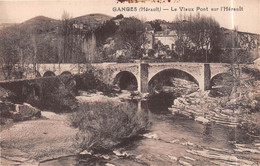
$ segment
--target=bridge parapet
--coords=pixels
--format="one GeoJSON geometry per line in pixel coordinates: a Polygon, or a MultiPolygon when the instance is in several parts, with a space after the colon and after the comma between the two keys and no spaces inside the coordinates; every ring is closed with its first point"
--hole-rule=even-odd
{"type": "Polygon", "coordinates": [[[59,75],[66,71],[70,72],[72,74],[77,74],[82,73],[86,71],[86,64],[70,64],[64,63],[66,64],[37,64],[37,70],[41,75],[42,76],[43,76],[45,72],[50,71],[54,73],[55,75],[59,75]]]}

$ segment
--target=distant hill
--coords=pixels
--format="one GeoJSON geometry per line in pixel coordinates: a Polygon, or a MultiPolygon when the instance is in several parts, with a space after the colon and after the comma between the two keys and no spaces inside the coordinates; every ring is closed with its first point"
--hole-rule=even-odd
{"type": "Polygon", "coordinates": [[[0,23],[0,29],[7,27],[9,27],[15,25],[17,23],[0,23]]]}
{"type": "Polygon", "coordinates": [[[18,25],[22,28],[29,30],[33,30],[37,32],[38,33],[44,33],[48,32],[53,31],[60,25],[61,21],[50,18],[43,16],[38,16],[24,22],[18,25]]]}
{"type": "Polygon", "coordinates": [[[59,22],[58,20],[43,16],[37,16],[35,17],[30,19],[22,23],[27,24],[32,24],[30,25],[34,24],[38,24],[44,22],[50,22],[54,23],[59,22]]]}
{"type": "MultiPolygon", "coordinates": [[[[38,16],[33,18],[32,18],[18,25],[21,27],[21,28],[38,33],[42,33],[55,32],[59,26],[62,22],[59,20],[58,20],[43,16],[38,16]]],[[[92,29],[97,27],[104,23],[106,21],[111,19],[112,17],[107,15],[101,14],[89,14],[87,15],[81,16],[73,18],[70,20],[77,23],[81,23],[88,27],[92,29]]],[[[1,24],[0,27],[1,29],[1,24]]]]}
{"type": "Polygon", "coordinates": [[[75,22],[85,24],[91,27],[92,28],[94,28],[98,26],[111,19],[113,17],[103,14],[89,14],[87,15],[81,16],[73,18],[72,21],[77,21],[75,22]]]}

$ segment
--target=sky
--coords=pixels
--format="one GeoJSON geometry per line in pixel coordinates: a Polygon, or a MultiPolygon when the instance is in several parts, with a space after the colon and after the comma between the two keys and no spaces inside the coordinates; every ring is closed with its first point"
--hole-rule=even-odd
{"type": "Polygon", "coordinates": [[[140,19],[148,21],[156,19],[163,19],[169,21],[173,21],[176,17],[176,15],[187,15],[199,13],[202,15],[211,16],[215,18],[220,24],[220,26],[231,29],[235,27],[240,31],[260,34],[260,0],[171,0],[171,2],[159,3],[152,2],[140,3],[117,3],[117,0],[55,0],[33,0],[27,1],[5,0],[0,0],[0,23],[20,23],[36,16],[40,15],[56,19],[60,19],[63,12],[67,11],[72,17],[76,17],[88,14],[99,13],[114,16],[121,14],[127,17],[130,16],[134,16],[140,19]],[[157,7],[163,9],[169,9],[167,10],[162,10],[159,12],[155,11],[127,11],[121,12],[117,10],[121,7],[136,7],[138,10],[142,7],[153,9],[157,7]],[[221,7],[243,7],[243,11],[237,11],[233,12],[229,11],[220,11],[221,7]],[[180,11],[180,7],[193,8],[196,10],[194,11],[180,11]],[[202,8],[208,8],[208,11],[196,11],[197,7],[202,8]],[[211,8],[219,8],[218,11],[211,11],[211,8]],[[172,11],[175,7],[178,11],[172,11]],[[116,7],[117,11],[113,11],[116,7]]]}

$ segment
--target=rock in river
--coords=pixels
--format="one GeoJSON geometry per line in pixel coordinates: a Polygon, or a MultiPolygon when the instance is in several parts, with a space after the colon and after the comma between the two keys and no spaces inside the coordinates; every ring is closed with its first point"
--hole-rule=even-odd
{"type": "Polygon", "coordinates": [[[25,103],[24,104],[20,105],[22,104],[15,104],[15,110],[17,110],[13,113],[13,117],[14,121],[20,121],[29,120],[33,118],[39,118],[41,115],[41,111],[34,107],[29,104],[25,103]]]}
{"type": "Polygon", "coordinates": [[[209,120],[203,117],[199,116],[200,117],[196,117],[195,120],[196,121],[201,122],[201,123],[205,124],[209,123],[209,120]]]}

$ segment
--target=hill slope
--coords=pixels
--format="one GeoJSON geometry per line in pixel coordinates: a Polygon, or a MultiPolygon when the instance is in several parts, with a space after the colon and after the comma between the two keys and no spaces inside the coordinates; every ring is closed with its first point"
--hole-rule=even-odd
{"type": "Polygon", "coordinates": [[[0,29],[9,27],[15,25],[17,23],[0,23],[0,29]]]}
{"type": "Polygon", "coordinates": [[[78,23],[82,23],[87,25],[91,27],[92,28],[94,28],[102,24],[106,21],[110,20],[112,17],[107,15],[101,14],[89,14],[87,15],[81,16],[73,18],[72,21],[74,21],[78,23]]]}
{"type": "Polygon", "coordinates": [[[38,16],[21,23],[19,26],[22,28],[35,31],[38,33],[42,33],[49,32],[54,30],[59,26],[61,22],[58,20],[57,20],[43,16],[38,16]]]}

